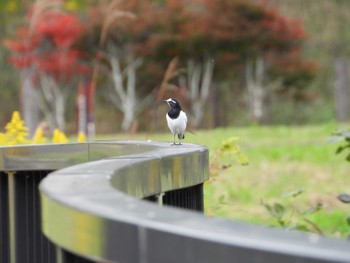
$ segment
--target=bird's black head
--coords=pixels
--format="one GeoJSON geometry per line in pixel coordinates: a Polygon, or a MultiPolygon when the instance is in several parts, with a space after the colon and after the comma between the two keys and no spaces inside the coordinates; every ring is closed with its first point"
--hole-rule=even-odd
{"type": "Polygon", "coordinates": [[[181,107],[180,104],[176,99],[170,98],[166,100],[165,100],[171,108],[180,109],[181,111],[181,107]]]}

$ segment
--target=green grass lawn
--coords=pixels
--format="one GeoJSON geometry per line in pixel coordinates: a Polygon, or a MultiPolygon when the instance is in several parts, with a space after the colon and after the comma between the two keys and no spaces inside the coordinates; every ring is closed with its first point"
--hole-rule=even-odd
{"type": "Polygon", "coordinates": [[[246,221],[258,224],[271,225],[279,225],[283,223],[288,227],[306,228],[313,231],[320,231],[326,235],[341,237],[346,236],[350,230],[346,223],[346,219],[350,211],[350,207],[338,201],[336,197],[339,193],[350,192],[350,182],[349,165],[342,156],[335,156],[336,145],[327,143],[327,139],[336,128],[333,124],[324,126],[294,127],[257,127],[233,129],[224,129],[212,131],[213,137],[219,140],[209,149],[214,149],[227,136],[237,136],[241,138],[239,142],[243,152],[249,157],[250,165],[246,166],[234,165],[231,169],[222,170],[217,178],[206,184],[205,192],[206,212],[213,215],[226,218],[246,221]],[[284,210],[275,217],[270,214],[264,204],[274,205],[276,203],[282,204],[284,210]],[[290,193],[301,191],[303,193],[294,197],[290,193]],[[316,212],[309,213],[318,207],[323,207],[316,212]]]}
{"type": "MultiPolygon", "coordinates": [[[[326,142],[333,131],[339,127],[335,124],[294,127],[287,126],[266,127],[222,128],[213,130],[199,131],[194,134],[187,134],[186,141],[189,142],[207,145],[210,151],[211,166],[213,167],[219,164],[233,164],[231,168],[219,170],[219,174],[205,184],[205,194],[206,214],[234,220],[239,220],[271,226],[277,226],[283,224],[287,227],[305,229],[321,232],[327,236],[344,237],[350,232],[350,228],[346,225],[346,219],[350,213],[350,206],[344,204],[337,200],[337,194],[350,191],[350,164],[345,161],[344,155],[335,155],[336,144],[330,144],[326,142]],[[236,136],[240,138],[238,142],[242,152],[248,156],[250,162],[248,166],[242,166],[234,162],[234,158],[218,156],[216,151],[225,139],[236,136]],[[279,208],[270,213],[265,205],[279,208]],[[295,192],[302,192],[294,197],[295,192]]],[[[163,134],[139,134],[135,136],[120,138],[123,139],[147,139],[165,141],[172,141],[172,136],[168,133],[163,134]]]]}

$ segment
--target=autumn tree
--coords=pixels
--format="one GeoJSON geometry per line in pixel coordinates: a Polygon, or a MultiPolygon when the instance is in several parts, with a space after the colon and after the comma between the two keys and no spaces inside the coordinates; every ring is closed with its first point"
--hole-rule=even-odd
{"type": "MultiPolygon", "coordinates": [[[[203,30],[201,18],[202,12],[192,11],[197,9],[193,1],[186,2],[182,1],[166,0],[161,6],[161,10],[158,17],[159,25],[158,29],[152,39],[150,48],[153,52],[154,59],[163,65],[164,69],[173,58],[178,58],[177,67],[176,72],[182,72],[178,83],[177,96],[185,98],[191,107],[191,125],[195,127],[199,126],[202,120],[204,112],[204,108],[208,98],[213,76],[214,68],[213,49],[207,36],[203,34],[203,30]]],[[[162,92],[164,97],[166,92],[162,92]]]]}
{"type": "MultiPolygon", "coordinates": [[[[88,51],[96,62],[91,86],[95,87],[108,77],[113,85],[111,91],[105,88],[106,96],[123,115],[122,129],[126,131],[132,128],[136,122],[136,117],[149,103],[153,93],[153,87],[147,83],[151,77],[146,77],[148,70],[152,71],[165,72],[170,61],[177,57],[177,72],[175,77],[166,79],[176,85],[177,96],[184,97],[191,107],[191,124],[196,127],[202,123],[210,92],[213,92],[213,81],[220,82],[223,75],[219,72],[238,71],[243,68],[251,112],[253,119],[260,121],[263,116],[263,105],[269,85],[282,83],[281,79],[292,75],[286,70],[282,70],[281,65],[287,70],[293,62],[289,59],[282,62],[289,52],[300,55],[298,51],[305,35],[299,22],[281,17],[277,11],[255,1],[231,0],[199,0],[181,1],[169,0],[161,1],[115,0],[106,5],[101,5],[91,10],[87,29],[77,44],[78,48],[88,51]]],[[[166,95],[163,80],[160,94],[166,95]]],[[[174,91],[174,85],[169,86],[174,91]]]]}
{"type": "Polygon", "coordinates": [[[119,110],[123,113],[123,119],[121,126],[124,131],[129,131],[132,127],[136,125],[136,117],[145,107],[150,101],[151,95],[145,94],[146,99],[140,97],[140,95],[144,89],[139,82],[140,78],[139,73],[149,52],[145,46],[157,22],[155,15],[156,10],[154,4],[150,1],[120,1],[111,1],[109,5],[102,5],[92,10],[89,16],[89,21],[88,28],[77,43],[80,49],[92,51],[92,56],[98,64],[98,68],[95,72],[95,83],[102,76],[108,76],[112,83],[113,88],[107,91],[106,98],[119,110]]]}
{"type": "Polygon", "coordinates": [[[233,73],[243,67],[250,111],[253,119],[260,122],[264,114],[264,101],[269,91],[269,87],[287,83],[286,79],[292,77],[290,69],[305,72],[305,74],[294,74],[294,76],[309,78],[312,74],[309,68],[301,65],[300,47],[305,37],[305,33],[300,22],[292,19],[288,19],[279,15],[278,11],[256,1],[230,0],[199,0],[185,1],[178,1],[168,0],[164,2],[163,19],[160,19],[163,29],[162,34],[158,38],[158,45],[156,49],[159,58],[170,58],[178,55],[182,61],[182,67],[186,68],[186,81],[179,85],[186,85],[187,97],[192,106],[192,122],[196,127],[201,123],[208,98],[215,76],[222,76],[221,71],[233,73]],[[289,53],[293,53],[295,59],[291,60],[289,53]]]}
{"type": "MultiPolygon", "coordinates": [[[[243,65],[248,98],[248,102],[252,119],[260,123],[264,116],[264,102],[268,93],[274,85],[284,84],[285,80],[292,71],[302,71],[306,72],[307,78],[311,77],[313,68],[302,67],[301,62],[300,49],[306,34],[300,21],[283,17],[279,14],[277,9],[269,7],[262,2],[237,0],[233,1],[227,0],[218,0],[210,1],[205,1],[206,12],[203,13],[202,24],[204,28],[209,28],[205,32],[214,43],[218,50],[226,52],[234,58],[231,65],[243,65]],[[268,74],[272,71],[279,74],[268,74]],[[292,52],[293,56],[289,56],[292,52]],[[285,70],[288,66],[289,70],[285,70]]],[[[305,77],[300,74],[299,77],[305,77]]]]}
{"type": "Polygon", "coordinates": [[[12,39],[5,40],[5,46],[13,52],[8,61],[21,71],[22,75],[27,75],[23,82],[22,89],[25,90],[27,85],[32,85],[30,91],[35,97],[25,97],[21,100],[31,100],[36,101],[49,124],[51,129],[58,128],[64,131],[65,125],[65,110],[67,97],[74,86],[69,84],[75,75],[88,73],[89,69],[79,61],[82,56],[80,51],[71,48],[71,44],[75,41],[83,27],[77,16],[63,11],[59,7],[59,3],[53,8],[47,9],[40,5],[34,5],[32,10],[29,15],[30,24],[18,28],[12,39]]]}

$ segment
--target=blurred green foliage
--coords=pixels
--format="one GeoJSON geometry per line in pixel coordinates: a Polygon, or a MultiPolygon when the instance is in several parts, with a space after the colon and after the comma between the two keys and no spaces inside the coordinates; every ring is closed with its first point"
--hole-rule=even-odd
{"type": "MultiPolygon", "coordinates": [[[[337,154],[345,154],[345,158],[347,162],[350,162],[350,131],[348,130],[338,130],[332,134],[332,136],[329,140],[329,142],[334,143],[340,143],[335,152],[337,154]]],[[[350,194],[348,193],[340,193],[338,196],[338,200],[346,204],[350,204],[350,194]]],[[[346,222],[350,227],[350,214],[349,216],[347,216],[346,222]]]]}

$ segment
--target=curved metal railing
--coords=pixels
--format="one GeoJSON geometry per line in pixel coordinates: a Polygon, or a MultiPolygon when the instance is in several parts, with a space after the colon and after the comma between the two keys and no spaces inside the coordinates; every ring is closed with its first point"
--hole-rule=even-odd
{"type": "Polygon", "coordinates": [[[186,144],[180,146],[172,147],[167,144],[153,143],[154,148],[144,152],[91,163],[62,170],[51,175],[41,183],[43,223],[44,233],[55,243],[67,250],[91,259],[112,262],[277,262],[338,262],[350,262],[349,244],[343,241],[327,239],[311,234],[272,229],[207,217],[197,213],[158,206],[136,199],[158,194],[171,190],[200,184],[208,178],[208,153],[206,147],[186,144]],[[69,233],[69,239],[64,233],[69,233]]]}
{"type": "MultiPolygon", "coordinates": [[[[188,144],[180,146],[171,146],[167,143],[147,142],[99,142],[89,143],[0,148],[0,165],[3,175],[0,179],[0,191],[4,183],[2,178],[7,178],[9,201],[9,222],[0,223],[0,232],[9,223],[10,242],[11,250],[10,261],[0,261],[13,263],[32,262],[38,263],[59,262],[126,262],[201,262],[350,262],[349,243],[342,240],[330,239],[311,234],[269,228],[204,216],[200,213],[158,205],[141,199],[156,200],[160,204],[172,204],[181,203],[180,207],[192,207],[196,210],[202,210],[201,184],[208,179],[208,149],[203,146],[188,144]],[[41,228],[55,248],[44,260],[30,250],[31,241],[25,243],[24,237],[32,232],[21,226],[31,220],[26,213],[20,211],[16,204],[27,202],[27,187],[18,187],[24,180],[27,186],[28,171],[44,171],[40,185],[41,206],[38,207],[34,198],[34,211],[39,210],[42,217],[41,228]],[[187,199],[193,199],[194,205],[186,205],[187,199]],[[181,201],[180,193],[186,196],[181,201]],[[190,195],[193,190],[196,194],[190,195]]],[[[30,210],[32,206],[26,205],[22,210],[30,210]]],[[[40,253],[47,250],[40,248],[40,253]]]]}
{"type": "MultiPolygon", "coordinates": [[[[58,246],[75,253],[90,258],[115,262],[141,262],[144,257],[142,246],[149,242],[141,239],[149,237],[146,233],[149,229],[143,228],[143,224],[154,224],[157,218],[167,216],[168,212],[170,221],[175,219],[170,215],[178,213],[138,199],[161,194],[172,190],[186,188],[202,184],[208,177],[208,149],[203,146],[184,144],[180,146],[171,146],[167,143],[138,143],[138,149],[148,149],[134,154],[121,154],[111,158],[70,167],[53,173],[43,180],[40,186],[42,205],[43,230],[46,236],[58,246]]],[[[136,143],[118,142],[118,145],[133,145],[136,143]]]]}

